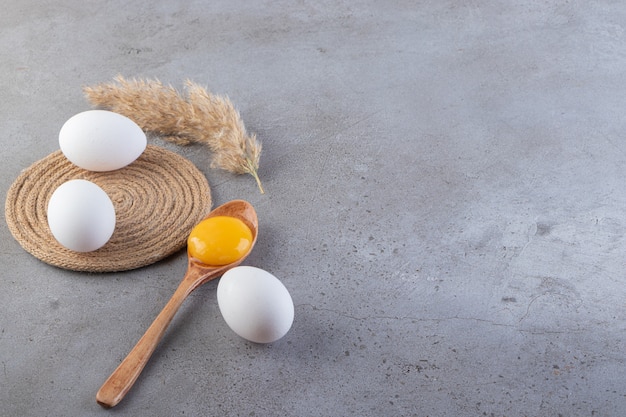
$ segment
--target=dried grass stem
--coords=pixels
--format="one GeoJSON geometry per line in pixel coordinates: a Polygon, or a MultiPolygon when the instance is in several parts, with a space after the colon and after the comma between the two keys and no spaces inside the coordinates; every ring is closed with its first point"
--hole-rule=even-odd
{"type": "Polygon", "coordinates": [[[212,95],[203,87],[189,80],[185,84],[186,95],[182,94],[170,85],[165,85],[155,79],[126,79],[119,75],[110,83],[105,83],[83,89],[85,95],[92,105],[124,115],[137,123],[144,131],[153,133],[168,141],[180,145],[195,143],[206,145],[213,153],[211,167],[219,168],[237,174],[249,174],[254,177],[261,193],[265,193],[258,175],[259,161],[262,147],[256,136],[248,134],[239,113],[227,96],[212,95]]]}

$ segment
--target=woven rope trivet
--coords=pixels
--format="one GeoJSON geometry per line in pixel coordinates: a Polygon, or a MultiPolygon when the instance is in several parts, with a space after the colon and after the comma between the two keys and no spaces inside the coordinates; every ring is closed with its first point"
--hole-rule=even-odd
{"type": "Polygon", "coordinates": [[[69,270],[96,272],[108,272],[130,270],[151,264],[168,256],[183,248],[191,229],[210,212],[211,204],[210,188],[205,176],[189,161],[180,155],[153,145],[148,145],[145,151],[135,162],[119,170],[107,172],[92,172],[79,168],[68,161],[60,151],[54,152],[23,171],[9,189],[5,205],[5,217],[11,233],[25,250],[46,263],[69,270]],[[71,179],[86,179],[100,186],[112,199],[116,213],[116,227],[111,239],[101,248],[92,252],[81,253],[68,250],[59,244],[51,234],[47,221],[47,203],[58,186],[71,179]]]}

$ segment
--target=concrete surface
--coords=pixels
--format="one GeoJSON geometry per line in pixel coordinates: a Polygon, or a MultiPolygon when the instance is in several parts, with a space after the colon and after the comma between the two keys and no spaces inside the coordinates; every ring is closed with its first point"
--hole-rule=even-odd
{"type": "Polygon", "coordinates": [[[22,169],[57,149],[57,131],[70,116],[89,108],[80,87],[110,80],[116,75],[157,78],[181,88],[187,77],[233,99],[248,126],[265,143],[260,173],[268,194],[259,195],[252,179],[209,169],[209,153],[202,147],[181,148],[153,140],[188,157],[208,175],[215,204],[242,197],[255,204],[262,224],[258,244],[247,263],[271,271],[285,283],[295,301],[296,319],[288,336],[271,345],[248,344],[228,329],[217,308],[215,281],[201,288],[188,299],[135,387],[117,408],[106,411],[95,403],[95,392],[143,333],[174,290],[186,267],[184,251],[155,265],[131,272],[100,275],[68,272],[48,266],[25,252],[1,224],[0,416],[622,416],[626,407],[626,246],[625,133],[626,5],[618,1],[299,1],[44,1],[4,1],[0,15],[0,69],[1,187],[3,195],[22,169]]]}

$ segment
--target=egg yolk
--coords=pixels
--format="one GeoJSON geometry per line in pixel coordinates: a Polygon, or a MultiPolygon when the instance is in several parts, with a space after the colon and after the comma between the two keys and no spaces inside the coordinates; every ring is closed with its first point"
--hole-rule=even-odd
{"type": "Polygon", "coordinates": [[[194,258],[207,265],[216,266],[226,265],[238,260],[246,254],[251,247],[253,238],[251,231],[244,222],[237,218],[225,216],[215,216],[202,221],[193,228],[188,238],[188,253],[194,258]]]}

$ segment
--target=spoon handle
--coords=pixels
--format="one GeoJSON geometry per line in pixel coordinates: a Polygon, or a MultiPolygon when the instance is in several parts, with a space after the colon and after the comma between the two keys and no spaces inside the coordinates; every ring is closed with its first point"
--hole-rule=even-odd
{"type": "Polygon", "coordinates": [[[188,279],[189,273],[182,281],[171,298],[135,346],[126,357],[104,383],[96,394],[96,399],[99,404],[106,408],[114,407],[122,400],[137,379],[153,353],[177,311],[188,294],[197,286],[195,280],[188,279]]]}

